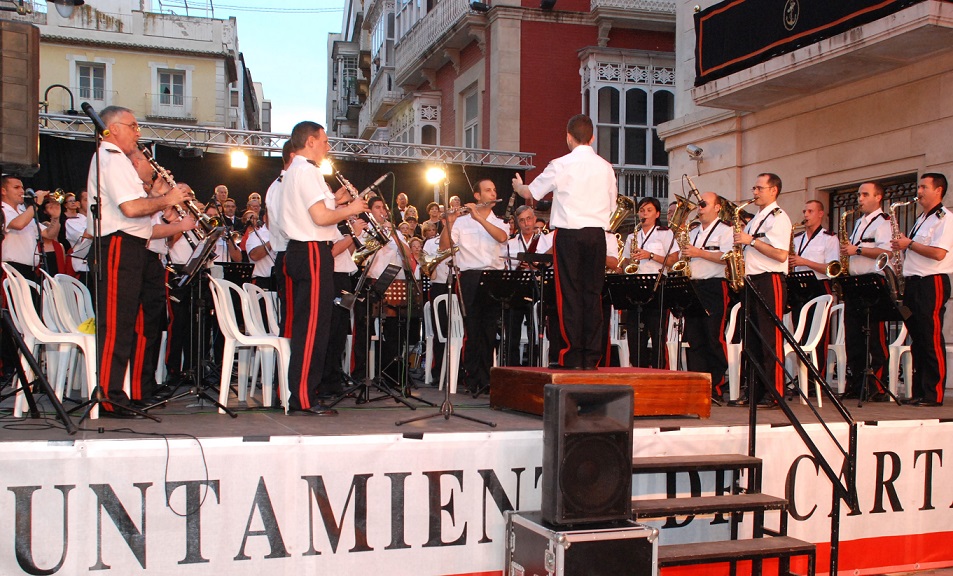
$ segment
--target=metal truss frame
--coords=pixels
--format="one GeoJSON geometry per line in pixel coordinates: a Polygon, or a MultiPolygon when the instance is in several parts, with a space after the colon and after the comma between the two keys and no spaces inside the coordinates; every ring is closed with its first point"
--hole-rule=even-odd
{"type": "MultiPolygon", "coordinates": [[[[385,163],[398,161],[405,162],[425,162],[443,164],[481,165],[491,167],[510,167],[527,170],[534,168],[532,161],[535,154],[512,152],[353,139],[337,138],[329,138],[332,156],[336,158],[385,163]]],[[[202,126],[195,126],[149,122],[139,122],[142,140],[178,147],[187,148],[230,150],[239,148],[268,155],[280,155],[282,146],[290,135],[202,126]]],[[[69,115],[40,113],[40,133],[50,135],[91,141],[95,135],[91,120],[84,115],[69,115]]]]}

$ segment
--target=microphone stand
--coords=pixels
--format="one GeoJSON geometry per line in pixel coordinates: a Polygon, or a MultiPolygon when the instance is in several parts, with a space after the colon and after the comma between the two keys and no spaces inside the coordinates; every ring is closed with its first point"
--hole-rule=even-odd
{"type": "MultiPolygon", "coordinates": [[[[436,412],[408,419],[396,421],[394,426],[399,426],[413,422],[431,419],[441,416],[446,420],[456,417],[482,424],[495,428],[497,423],[458,413],[454,409],[451,399],[449,382],[451,377],[450,352],[453,335],[452,329],[454,314],[453,298],[451,296],[456,295],[459,302],[459,309],[462,317],[466,318],[466,313],[459,284],[458,271],[455,261],[455,256],[451,242],[450,254],[448,265],[449,271],[447,279],[447,327],[443,361],[445,378],[440,383],[444,388],[444,400],[436,412]]],[[[444,189],[445,205],[449,207],[449,180],[444,180],[444,189]]],[[[445,227],[444,233],[450,233],[445,227]]],[[[439,318],[435,310],[434,317],[439,318]]]]}

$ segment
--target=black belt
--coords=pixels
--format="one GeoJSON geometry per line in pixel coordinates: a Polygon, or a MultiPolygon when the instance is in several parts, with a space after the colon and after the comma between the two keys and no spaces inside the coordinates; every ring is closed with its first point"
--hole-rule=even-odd
{"type": "Polygon", "coordinates": [[[761,273],[753,275],[749,275],[750,278],[758,278],[771,275],[781,275],[784,273],[778,272],[763,272],[765,273],[761,273]]]}
{"type": "Polygon", "coordinates": [[[289,240],[289,247],[291,243],[306,244],[316,244],[325,246],[329,247],[333,246],[334,242],[332,241],[319,241],[315,240],[307,241],[289,240]]]}
{"type": "Polygon", "coordinates": [[[946,276],[943,274],[931,274],[933,275],[919,276],[908,276],[904,277],[904,281],[908,283],[913,282],[917,282],[932,279],[938,276],[946,276]]]}
{"type": "Polygon", "coordinates": [[[118,231],[111,234],[104,236],[104,239],[108,238],[111,236],[119,236],[125,239],[132,241],[138,245],[145,247],[148,243],[148,239],[141,238],[122,231],[118,231]]]}

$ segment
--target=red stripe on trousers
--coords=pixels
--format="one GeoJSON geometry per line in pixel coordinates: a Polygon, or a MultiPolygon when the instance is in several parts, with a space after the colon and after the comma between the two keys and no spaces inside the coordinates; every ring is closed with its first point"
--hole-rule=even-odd
{"type": "Polygon", "coordinates": [[[136,319],[135,327],[136,341],[134,345],[135,354],[131,360],[130,367],[130,398],[135,399],[142,399],[142,373],[146,344],[146,338],[144,334],[144,311],[140,304],[136,319]]]}
{"type": "Polygon", "coordinates": [[[944,394],[946,369],[946,360],[944,347],[941,342],[942,332],[942,319],[940,315],[943,304],[943,290],[942,277],[936,274],[933,279],[934,285],[934,307],[931,316],[933,323],[933,352],[937,360],[938,373],[940,377],[938,381],[934,386],[936,394],[936,401],[942,403],[944,394]]]}
{"type": "MultiPolygon", "coordinates": [[[[104,398],[108,399],[111,374],[111,361],[114,351],[116,339],[116,329],[118,273],[122,240],[121,236],[116,235],[111,238],[107,260],[107,272],[108,280],[106,288],[106,310],[104,324],[106,331],[103,342],[100,381],[100,387],[104,398]]],[[[113,410],[112,403],[103,403],[103,408],[109,411],[113,410]]]]}
{"type": "Polygon", "coordinates": [[[320,277],[321,265],[318,244],[309,242],[308,247],[309,270],[311,278],[310,300],[311,304],[308,315],[307,333],[302,358],[302,369],[299,384],[299,401],[303,409],[311,408],[308,390],[308,380],[317,327],[319,321],[320,277]]]}
{"type": "Polygon", "coordinates": [[[554,279],[556,287],[556,297],[557,315],[560,331],[563,341],[564,347],[560,350],[558,358],[559,365],[564,365],[564,358],[571,346],[564,324],[564,306],[562,290],[560,278],[560,270],[556,256],[555,241],[555,234],[559,232],[557,230],[550,233],[554,234],[553,241],[553,261],[554,279]]]}

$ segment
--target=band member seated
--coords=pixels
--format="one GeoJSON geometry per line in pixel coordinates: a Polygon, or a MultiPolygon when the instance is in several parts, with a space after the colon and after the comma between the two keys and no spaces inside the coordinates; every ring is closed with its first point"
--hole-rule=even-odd
{"type": "MultiPolygon", "coordinates": [[[[535,340],[532,336],[535,330],[533,318],[533,302],[522,300],[511,303],[507,315],[507,348],[501,365],[517,366],[522,365],[535,365],[535,340]],[[521,342],[522,326],[525,321],[528,340],[526,358],[521,361],[521,342]]],[[[504,248],[504,253],[507,258],[505,262],[507,268],[513,270],[528,270],[532,267],[528,262],[515,260],[519,254],[530,254],[535,252],[539,237],[534,226],[536,218],[533,208],[526,204],[516,209],[515,216],[518,231],[514,237],[508,240],[504,248]]]]}
{"type": "Polygon", "coordinates": [[[691,351],[686,357],[688,371],[710,373],[712,385],[712,396],[721,399],[728,364],[726,355],[727,345],[725,338],[725,321],[730,301],[729,291],[725,277],[725,264],[721,259],[723,254],[731,249],[733,243],[732,228],[717,217],[723,205],[723,199],[711,191],[702,194],[698,209],[698,217],[700,224],[689,232],[690,243],[681,251],[682,257],[690,258],[692,284],[701,303],[708,314],[686,315],[684,326],[684,341],[689,344],[691,351]]]}
{"type": "Polygon", "coordinates": [[[465,312],[465,324],[466,336],[463,353],[463,373],[466,386],[473,393],[489,387],[489,375],[499,309],[485,299],[478,298],[482,270],[502,270],[501,247],[507,240],[507,225],[491,211],[497,200],[496,186],[491,179],[480,179],[472,190],[475,202],[467,204],[468,213],[463,215],[459,209],[446,211],[445,229],[440,240],[440,250],[450,249],[453,245],[460,248],[454,259],[460,270],[459,284],[465,312]]]}
{"type": "MultiPolygon", "coordinates": [[[[789,257],[789,264],[793,273],[812,271],[817,281],[817,289],[812,292],[802,290],[803,294],[789,294],[792,318],[797,319],[804,304],[811,299],[821,295],[832,293],[831,282],[827,275],[828,266],[833,262],[837,262],[840,256],[837,235],[821,227],[825,215],[824,204],[818,200],[808,200],[803,208],[804,231],[794,236],[794,250],[789,257]]],[[[816,349],[818,363],[817,367],[822,377],[825,376],[828,341],[828,330],[824,330],[820,341],[816,349]]],[[[802,338],[806,340],[809,331],[805,330],[802,338]]]]}
{"type": "MultiPolygon", "coordinates": [[[[623,259],[620,264],[624,269],[634,264],[638,265],[637,274],[657,274],[665,268],[675,263],[678,257],[678,248],[673,232],[667,228],[657,224],[660,214],[660,202],[654,198],[644,198],[637,204],[638,214],[641,225],[628,237],[622,254],[623,259]]],[[[660,300],[654,299],[640,309],[628,310],[627,335],[631,365],[635,366],[656,368],[661,367],[662,352],[664,348],[666,327],[661,325],[663,316],[660,307],[660,300]],[[652,341],[652,347],[647,346],[652,341]]]]}
{"type": "MultiPolygon", "coordinates": [[[[874,315],[870,327],[869,340],[865,333],[867,326],[867,309],[860,300],[845,297],[844,323],[847,360],[845,398],[859,398],[867,379],[865,369],[869,367],[875,377],[866,382],[869,400],[887,400],[882,384],[886,378],[887,345],[884,322],[874,315]]],[[[848,244],[841,246],[841,253],[849,256],[849,276],[858,276],[872,274],[884,275],[877,267],[876,260],[882,254],[889,254],[891,235],[889,216],[882,211],[884,191],[880,183],[868,182],[861,185],[857,192],[859,215],[855,222],[848,244]]]]}

